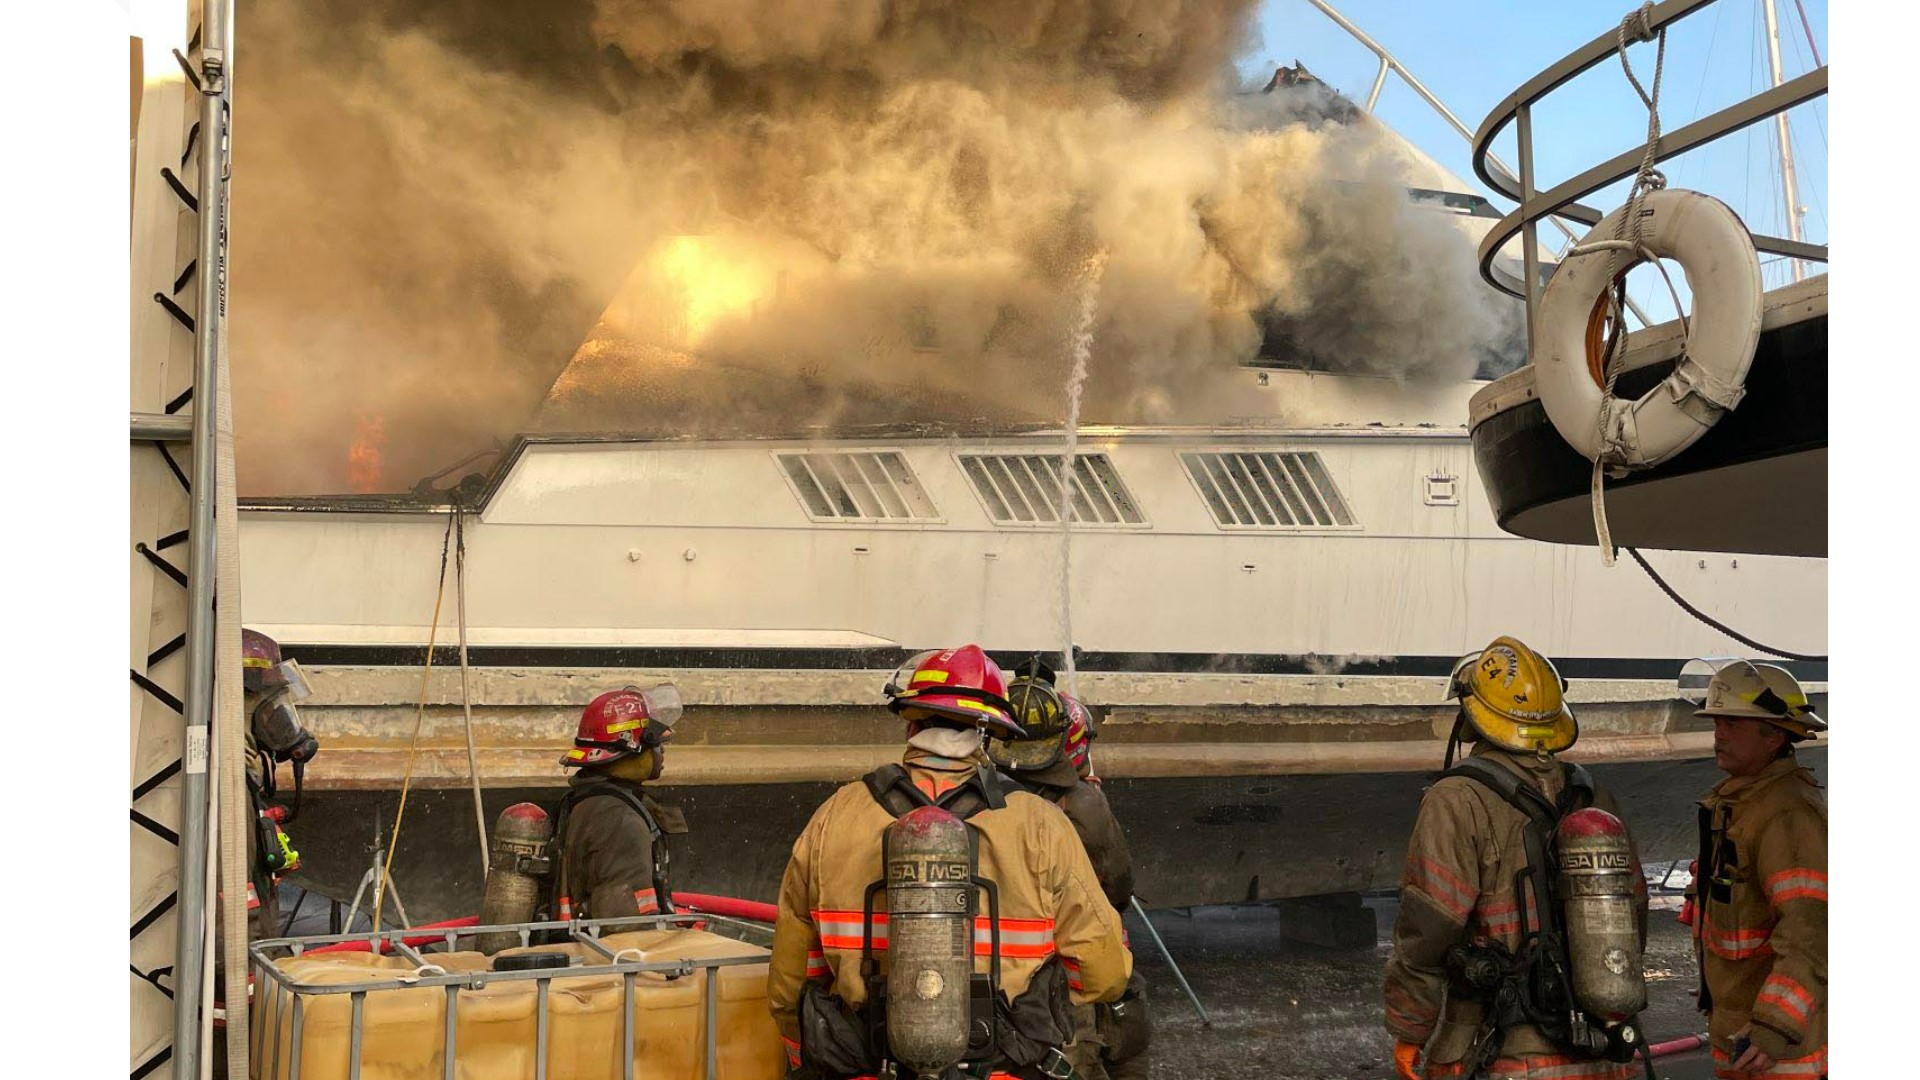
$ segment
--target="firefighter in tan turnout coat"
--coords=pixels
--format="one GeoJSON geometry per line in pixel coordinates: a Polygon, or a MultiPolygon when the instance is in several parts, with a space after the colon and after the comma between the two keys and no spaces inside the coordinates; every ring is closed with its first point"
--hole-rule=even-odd
{"type": "MultiPolygon", "coordinates": [[[[1012,782],[1060,807],[1079,836],[1107,900],[1122,914],[1132,903],[1134,872],[1122,829],[1093,770],[1090,744],[1095,734],[1091,710],[1078,699],[1057,689],[1055,672],[1036,657],[1019,667],[1008,691],[1014,718],[1026,733],[1024,738],[989,739],[987,754],[1012,782]]],[[[1151,1074],[1148,1050],[1151,1028],[1144,976],[1136,969],[1122,998],[1113,1003],[1075,1007],[1075,1041],[1066,1050],[1076,1069],[1090,1080],[1146,1080],[1151,1074]]]]}
{"type": "MultiPolygon", "coordinates": [[[[795,844],[781,887],[769,977],[769,1001],[796,1076],[834,1078],[870,1076],[882,1067],[886,1049],[867,1044],[869,985],[862,968],[865,900],[869,885],[882,879],[882,837],[895,820],[915,806],[938,805],[964,820],[977,839],[977,873],[998,887],[1000,1020],[991,1059],[992,1076],[1027,1079],[1070,1076],[1061,1048],[1072,1038],[1071,1011],[1075,1005],[1116,1000],[1126,989],[1132,966],[1117,913],[1105,897],[1086,853],[1067,817],[1050,802],[1004,783],[983,752],[982,731],[989,726],[1019,733],[1009,714],[1006,677],[980,649],[972,646],[917,656],[888,683],[889,707],[908,722],[908,748],[902,761],[842,787],[817,810],[795,844]]],[[[993,930],[984,907],[974,921],[975,971],[984,974],[993,968],[993,930]]],[[[887,925],[883,906],[874,919],[872,947],[879,980],[887,973],[887,925]]],[[[943,992],[920,982],[891,992],[943,992]]]]}
{"type": "Polygon", "coordinates": [[[1716,763],[1728,774],[1700,804],[1702,846],[1688,911],[1702,978],[1700,1006],[1709,1013],[1716,1077],[1823,1077],[1827,1070],[1826,1012],[1828,892],[1826,801],[1812,775],[1793,758],[1793,744],[1813,738],[1828,725],[1810,709],[1805,693],[1791,675],[1778,666],[1738,661],[1716,672],[1698,716],[1714,719],[1716,763]]]}
{"type": "MultiPolygon", "coordinates": [[[[1481,780],[1449,772],[1425,794],[1410,838],[1384,991],[1386,1026],[1397,1041],[1394,1061],[1405,1078],[1486,1076],[1503,1080],[1620,1080],[1637,1075],[1637,1065],[1576,1055],[1533,1024],[1496,1025],[1485,992],[1464,979],[1462,949],[1494,943],[1511,953],[1522,947],[1522,925],[1539,928],[1539,913],[1530,894],[1522,907],[1516,896],[1516,876],[1529,865],[1524,836],[1529,817],[1481,780]]],[[[1462,768],[1493,768],[1537,793],[1548,807],[1590,805],[1618,816],[1614,801],[1578,770],[1553,756],[1575,743],[1578,727],[1564,700],[1562,682],[1551,662],[1515,639],[1503,637],[1457,666],[1452,692],[1462,702],[1454,733],[1474,745],[1462,768]]],[[[1646,889],[1636,854],[1631,859],[1640,942],[1646,939],[1646,889]]]]}

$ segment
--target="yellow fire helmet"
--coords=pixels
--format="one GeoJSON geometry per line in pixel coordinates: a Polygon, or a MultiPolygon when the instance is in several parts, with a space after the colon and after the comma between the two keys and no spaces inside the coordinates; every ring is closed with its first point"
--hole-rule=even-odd
{"type": "Polygon", "coordinates": [[[1803,689],[1791,674],[1777,665],[1740,660],[1718,669],[1709,683],[1703,707],[1694,714],[1704,718],[1720,717],[1759,720],[1780,728],[1795,742],[1811,739],[1829,726],[1813,710],[1803,689]]]}
{"type": "Polygon", "coordinates": [[[1502,636],[1478,653],[1463,658],[1455,667],[1449,695],[1461,699],[1463,716],[1478,736],[1499,747],[1522,752],[1559,752],[1570,748],[1578,738],[1578,726],[1564,698],[1565,684],[1551,661],[1515,638],[1502,636]]]}

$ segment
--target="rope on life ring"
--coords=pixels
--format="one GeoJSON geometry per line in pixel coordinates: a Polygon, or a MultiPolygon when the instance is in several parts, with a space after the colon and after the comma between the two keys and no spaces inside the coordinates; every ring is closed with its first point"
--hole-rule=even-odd
{"type": "Polygon", "coordinates": [[[1659,465],[1687,448],[1739,402],[1760,330],[1762,290],[1757,253],[1742,221],[1727,205],[1698,192],[1669,190],[1656,164],[1661,136],[1659,109],[1666,44],[1666,28],[1653,29],[1650,1],[1624,17],[1617,32],[1617,49],[1625,76],[1647,109],[1648,123],[1643,155],[1624,205],[1605,218],[1563,257],[1539,304],[1531,348],[1540,400],[1563,439],[1592,463],[1592,506],[1595,537],[1607,567],[1616,561],[1603,497],[1606,478],[1659,465]],[[1657,387],[1630,403],[1614,397],[1625,354],[1626,274],[1640,263],[1653,263],[1666,279],[1682,323],[1683,351],[1671,374],[1657,387]],[[1659,41],[1651,92],[1635,76],[1628,54],[1629,43],[1659,41]],[[1696,299],[1694,319],[1688,319],[1662,258],[1680,262],[1696,299]],[[1586,257],[1606,251],[1604,261],[1586,257]]]}
{"type": "Polygon", "coordinates": [[[1534,361],[1541,400],[1560,435],[1582,456],[1619,473],[1660,465],[1690,446],[1745,396],[1744,382],[1758,339],[1763,309],[1758,257],[1744,224],[1725,203],[1696,191],[1665,189],[1648,193],[1641,203],[1638,240],[1594,239],[1612,232],[1629,207],[1614,211],[1568,253],[1541,300],[1534,361]],[[1682,317],[1685,339],[1682,354],[1668,378],[1635,400],[1614,398],[1610,386],[1618,377],[1618,341],[1624,336],[1612,298],[1625,273],[1637,264],[1665,259],[1680,263],[1694,292],[1694,314],[1682,317]]]}

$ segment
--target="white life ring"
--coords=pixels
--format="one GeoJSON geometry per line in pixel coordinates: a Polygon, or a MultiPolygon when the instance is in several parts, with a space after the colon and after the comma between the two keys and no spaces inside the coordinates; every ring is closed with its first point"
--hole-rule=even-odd
{"type": "MultiPolygon", "coordinates": [[[[1640,261],[1610,258],[1616,251],[1602,250],[1565,257],[1547,286],[1538,310],[1532,359],[1538,394],[1553,424],[1566,442],[1589,460],[1636,470],[1658,465],[1689,447],[1740,401],[1761,329],[1763,290],[1758,257],[1750,234],[1736,213],[1719,200],[1695,191],[1671,189],[1647,192],[1641,205],[1640,240],[1653,254],[1680,262],[1694,298],[1686,351],[1665,381],[1636,400],[1605,400],[1599,327],[1605,313],[1610,267],[1640,261]]],[[[1624,206],[1608,215],[1575,247],[1614,239],[1624,206]]]]}

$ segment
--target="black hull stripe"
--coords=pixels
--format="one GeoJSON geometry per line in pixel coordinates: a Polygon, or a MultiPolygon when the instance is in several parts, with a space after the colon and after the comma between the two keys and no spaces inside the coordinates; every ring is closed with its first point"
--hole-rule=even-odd
{"type": "MultiPolygon", "coordinates": [[[[604,646],[483,646],[469,648],[469,663],[481,667],[548,668],[723,669],[837,671],[890,670],[921,650],[854,648],[676,648],[604,646]]],[[[1415,655],[1349,658],[1295,654],[1088,653],[1079,658],[1078,669],[1094,673],[1396,676],[1403,677],[1446,677],[1459,658],[1415,655]]],[[[415,667],[424,664],[425,648],[418,646],[285,644],[283,654],[308,665],[385,667],[415,667]]],[[[1560,672],[1571,679],[1674,680],[1688,658],[1577,658],[1555,659],[1560,672]]],[[[1789,663],[1783,665],[1804,681],[1826,681],[1826,663],[1789,663]]],[[[458,665],[458,649],[451,646],[436,646],[435,666],[458,665]]],[[[991,656],[1007,670],[1032,654],[994,651],[991,656]]],[[[1040,654],[1057,666],[1059,654],[1040,654]]]]}

